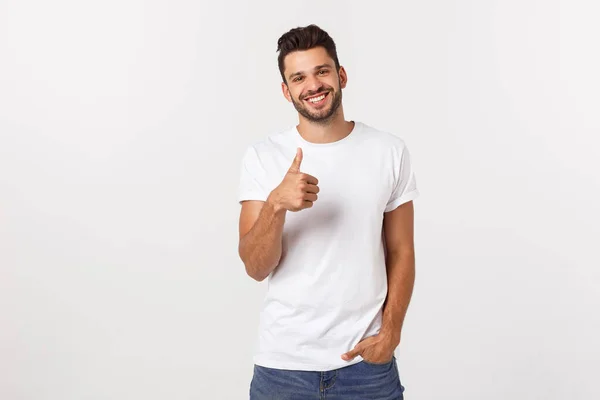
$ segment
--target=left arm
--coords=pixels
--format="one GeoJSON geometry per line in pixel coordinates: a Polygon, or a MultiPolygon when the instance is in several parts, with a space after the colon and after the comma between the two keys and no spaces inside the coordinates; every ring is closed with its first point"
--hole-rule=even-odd
{"type": "Polygon", "coordinates": [[[415,258],[413,232],[414,218],[414,209],[412,201],[408,201],[395,209],[384,214],[383,231],[387,251],[386,258],[386,264],[388,287],[388,292],[383,308],[382,325],[378,334],[364,339],[360,342],[350,351],[342,355],[343,360],[349,361],[359,355],[368,361],[377,363],[388,362],[392,359],[394,352],[400,341],[401,331],[406,313],[412,294],[415,276],[415,258]]]}
{"type": "Polygon", "coordinates": [[[386,261],[388,292],[386,300],[384,304],[382,326],[379,333],[387,337],[396,347],[400,341],[401,331],[406,313],[413,291],[415,276],[414,224],[414,212],[413,201],[403,204],[392,211],[384,214],[383,224],[385,241],[387,250],[386,261]]]}

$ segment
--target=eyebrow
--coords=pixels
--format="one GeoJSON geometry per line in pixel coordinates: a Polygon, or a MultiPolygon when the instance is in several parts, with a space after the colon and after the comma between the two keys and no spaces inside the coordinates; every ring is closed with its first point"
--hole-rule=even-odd
{"type": "MultiPolygon", "coordinates": [[[[326,63],[314,67],[313,70],[314,71],[324,68],[333,68],[333,66],[327,63],[326,63]]],[[[298,71],[300,72],[296,72],[288,76],[288,80],[290,80],[295,77],[303,74],[305,72],[301,71],[298,71]]]]}

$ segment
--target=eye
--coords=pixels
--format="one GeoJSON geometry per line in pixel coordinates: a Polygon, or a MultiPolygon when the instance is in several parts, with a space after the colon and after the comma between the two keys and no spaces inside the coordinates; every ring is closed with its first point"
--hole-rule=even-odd
{"type": "Polygon", "coordinates": [[[302,80],[302,77],[297,77],[293,79],[293,82],[300,82],[298,81],[302,80]]]}
{"type": "Polygon", "coordinates": [[[318,73],[321,75],[323,75],[327,73],[329,71],[325,70],[320,70],[318,73]]]}

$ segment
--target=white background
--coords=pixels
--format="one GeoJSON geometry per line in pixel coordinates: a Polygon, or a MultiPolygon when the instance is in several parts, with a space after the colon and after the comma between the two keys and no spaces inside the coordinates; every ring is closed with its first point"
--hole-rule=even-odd
{"type": "Polygon", "coordinates": [[[247,277],[237,254],[237,189],[240,158],[246,145],[297,122],[296,110],[281,96],[275,50],[278,37],[291,28],[315,22],[331,34],[350,79],[344,94],[345,116],[403,136],[410,149],[421,194],[415,202],[416,222],[417,280],[397,357],[407,400],[600,399],[597,377],[600,358],[599,156],[600,134],[600,7],[594,1],[376,1],[228,2],[111,0],[102,2],[1,0],[0,9],[0,396],[3,400],[158,399],[247,399],[260,305],[267,285],[247,277]]]}

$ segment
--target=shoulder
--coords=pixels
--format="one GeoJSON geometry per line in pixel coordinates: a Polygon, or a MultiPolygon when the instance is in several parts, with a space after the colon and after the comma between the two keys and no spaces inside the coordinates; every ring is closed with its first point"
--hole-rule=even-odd
{"type": "Polygon", "coordinates": [[[279,148],[289,146],[289,144],[292,140],[293,136],[293,132],[291,128],[288,128],[272,133],[263,138],[250,143],[246,148],[245,155],[248,156],[253,156],[259,158],[265,157],[271,154],[279,148]]]}
{"type": "Polygon", "coordinates": [[[389,131],[382,130],[370,125],[360,122],[361,125],[362,135],[365,141],[376,146],[378,146],[384,149],[392,149],[400,153],[407,147],[405,139],[401,135],[393,133],[389,131]]]}

